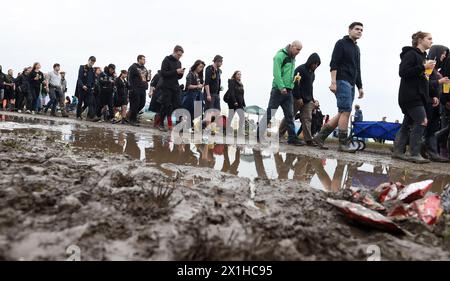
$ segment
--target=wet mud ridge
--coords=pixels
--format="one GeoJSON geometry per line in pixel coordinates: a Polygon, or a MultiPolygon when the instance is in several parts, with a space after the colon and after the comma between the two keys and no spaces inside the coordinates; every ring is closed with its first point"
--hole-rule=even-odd
{"type": "Polygon", "coordinates": [[[367,260],[372,253],[369,249],[380,248],[381,260],[450,260],[450,217],[444,214],[437,225],[431,228],[414,219],[398,223],[411,234],[405,235],[394,235],[356,225],[350,222],[326,201],[330,197],[338,200],[342,194],[329,194],[312,188],[306,184],[291,180],[250,180],[207,168],[187,167],[174,164],[163,164],[164,169],[172,171],[174,176],[169,176],[154,165],[123,155],[116,155],[99,151],[79,150],[43,131],[29,132],[11,131],[0,134],[0,260],[66,260],[68,247],[74,246],[80,249],[81,260],[367,260]]]}

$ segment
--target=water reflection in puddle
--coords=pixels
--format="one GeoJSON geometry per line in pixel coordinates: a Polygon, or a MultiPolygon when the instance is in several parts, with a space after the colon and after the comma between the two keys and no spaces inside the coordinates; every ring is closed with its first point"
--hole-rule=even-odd
{"type": "Polygon", "coordinates": [[[211,145],[205,144],[197,145],[189,144],[177,145],[160,136],[148,134],[139,134],[100,128],[88,128],[73,124],[65,125],[56,124],[50,121],[43,121],[27,119],[21,120],[16,118],[11,121],[0,122],[0,132],[5,133],[15,131],[20,131],[32,133],[44,130],[54,138],[69,143],[79,149],[91,149],[120,154],[124,153],[135,159],[142,160],[154,164],[170,176],[174,173],[160,166],[167,163],[187,166],[212,168],[216,170],[251,179],[259,178],[264,179],[295,180],[307,183],[314,187],[327,191],[335,192],[342,188],[353,186],[359,187],[374,188],[382,183],[390,181],[399,181],[406,184],[431,178],[435,180],[432,191],[439,192],[450,182],[450,175],[436,174],[431,175],[427,172],[406,170],[384,165],[375,166],[362,163],[350,163],[334,159],[321,159],[300,155],[259,151],[243,146],[211,145]]]}

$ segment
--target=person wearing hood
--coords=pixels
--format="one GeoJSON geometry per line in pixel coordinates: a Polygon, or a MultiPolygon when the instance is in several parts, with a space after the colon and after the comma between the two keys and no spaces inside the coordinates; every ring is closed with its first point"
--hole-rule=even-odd
{"type": "Polygon", "coordinates": [[[440,45],[433,45],[428,53],[427,60],[436,60],[436,65],[432,73],[429,78],[429,98],[426,105],[426,108],[428,123],[425,133],[425,141],[427,158],[433,162],[439,162],[444,163],[449,161],[439,155],[438,142],[438,138],[434,134],[440,130],[440,99],[442,92],[442,85],[450,82],[449,77],[443,77],[438,70],[441,70],[444,62],[448,55],[449,51],[447,47],[440,45]]]}
{"type": "Polygon", "coordinates": [[[139,55],[137,58],[137,63],[134,63],[128,70],[128,82],[130,87],[129,94],[130,107],[129,112],[129,124],[133,126],[139,126],[139,122],[137,118],[140,111],[144,108],[146,100],[146,92],[148,89],[149,85],[148,85],[151,80],[151,73],[145,68],[146,58],[144,55],[139,55]]]}
{"type": "Polygon", "coordinates": [[[110,64],[104,69],[105,71],[99,76],[100,94],[100,103],[101,113],[103,114],[105,122],[114,118],[114,101],[113,96],[115,88],[115,79],[116,81],[115,70],[116,68],[114,64],[110,64]]]}
{"type": "MultiPolygon", "coordinates": [[[[5,86],[4,84],[6,79],[6,75],[2,72],[2,67],[0,64],[0,104],[2,104],[5,96],[4,94],[5,92],[5,86]]],[[[3,107],[2,109],[4,109],[3,107]]]]}
{"type": "Polygon", "coordinates": [[[261,140],[264,136],[272,118],[272,110],[276,111],[281,106],[283,110],[289,136],[288,139],[288,144],[297,146],[301,146],[305,145],[297,137],[295,133],[293,107],[293,97],[294,81],[293,81],[295,65],[295,59],[302,49],[303,46],[301,42],[297,40],[285,48],[278,51],[273,60],[273,80],[271,93],[267,111],[265,116],[261,121],[257,133],[258,139],[261,140]]]}
{"type": "Polygon", "coordinates": [[[316,136],[313,140],[321,149],[327,149],[325,146],[325,141],[332,132],[339,127],[339,151],[343,152],[356,153],[355,149],[349,147],[348,130],[349,122],[355,96],[355,85],[359,90],[359,99],[364,98],[364,92],[362,83],[360,61],[360,50],[356,42],[362,37],[363,29],[363,24],[359,22],[354,22],[349,27],[349,34],[335,44],[330,65],[331,77],[331,82],[330,91],[335,94],[337,102],[338,114],[327,123],[316,136]]]}
{"type": "Polygon", "coordinates": [[[401,128],[397,134],[394,147],[392,158],[408,161],[419,164],[429,163],[430,161],[421,157],[422,139],[428,122],[425,108],[429,99],[429,79],[427,72],[434,69],[436,65],[436,61],[432,60],[426,60],[426,51],[430,49],[433,43],[431,34],[424,32],[418,32],[412,35],[412,46],[404,47],[400,56],[401,60],[399,68],[399,74],[401,78],[399,93],[399,104],[401,109],[404,114],[404,119],[401,128]],[[408,157],[405,152],[409,140],[409,146],[410,154],[408,157]]]}
{"type": "MultiPolygon", "coordinates": [[[[313,94],[313,86],[315,79],[315,70],[321,65],[321,59],[317,53],[313,53],[308,59],[306,63],[296,68],[294,80],[295,82],[293,93],[294,99],[294,117],[300,110],[300,119],[305,142],[307,146],[316,146],[313,140],[311,129],[312,119],[312,114],[313,110],[316,105],[316,101],[313,94]]],[[[284,135],[287,132],[286,121],[284,118],[280,126],[280,136],[284,135]]]]}
{"type": "Polygon", "coordinates": [[[226,128],[228,133],[234,135],[231,127],[231,123],[236,113],[239,115],[239,121],[238,136],[243,136],[245,127],[245,118],[244,109],[246,106],[244,96],[244,87],[242,81],[242,75],[241,71],[235,71],[232,77],[228,81],[228,90],[224,97],[225,102],[227,102],[229,108],[229,112],[227,120],[227,126],[226,128]]]}
{"type": "Polygon", "coordinates": [[[29,77],[28,79],[29,74],[31,71],[31,67],[27,67],[25,68],[24,68],[22,73],[20,73],[16,79],[15,83],[16,85],[16,104],[15,104],[17,112],[21,113],[24,107],[26,102],[26,98],[28,97],[28,92],[30,87],[29,82],[29,77]]]}
{"type": "Polygon", "coordinates": [[[181,65],[180,59],[184,53],[184,49],[180,46],[176,45],[174,49],[172,54],[168,56],[163,60],[161,68],[161,75],[162,79],[161,90],[161,94],[158,101],[159,101],[161,105],[160,112],[160,124],[158,128],[161,131],[166,131],[164,125],[164,121],[166,117],[170,118],[173,111],[179,107],[181,103],[180,100],[180,86],[178,80],[184,76],[185,69],[181,65]]]}

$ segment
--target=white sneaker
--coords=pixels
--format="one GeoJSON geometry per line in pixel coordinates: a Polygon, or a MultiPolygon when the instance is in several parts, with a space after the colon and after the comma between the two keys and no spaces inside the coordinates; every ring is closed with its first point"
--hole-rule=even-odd
{"type": "Polygon", "coordinates": [[[19,110],[16,112],[21,113],[22,113],[22,110],[19,110]]]}
{"type": "Polygon", "coordinates": [[[32,111],[31,114],[34,115],[35,115],[35,111],[32,111]]]}
{"type": "Polygon", "coordinates": [[[31,111],[30,110],[26,110],[27,115],[28,114],[31,114],[31,111]]]}

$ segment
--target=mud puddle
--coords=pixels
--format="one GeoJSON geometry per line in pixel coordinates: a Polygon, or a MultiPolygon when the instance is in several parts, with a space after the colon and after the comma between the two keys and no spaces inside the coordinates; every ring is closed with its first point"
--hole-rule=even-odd
{"type": "Polygon", "coordinates": [[[351,186],[368,188],[372,189],[385,182],[400,182],[407,184],[429,179],[435,180],[432,191],[440,193],[446,185],[450,183],[450,174],[442,173],[431,173],[427,171],[401,168],[397,168],[392,165],[373,165],[362,162],[351,162],[334,159],[324,159],[289,153],[275,153],[264,150],[260,151],[247,146],[234,146],[219,144],[213,145],[203,144],[199,145],[189,144],[175,145],[169,137],[163,137],[159,135],[141,134],[111,129],[95,128],[89,128],[74,124],[59,124],[53,121],[47,121],[13,117],[9,117],[8,121],[0,123],[0,132],[5,133],[15,131],[33,134],[45,131],[48,138],[67,143],[80,150],[98,150],[107,153],[128,155],[134,159],[141,160],[154,165],[170,177],[175,173],[169,168],[170,164],[203,168],[209,168],[252,180],[261,179],[294,180],[308,184],[317,189],[330,192],[335,192],[351,186]]]}

